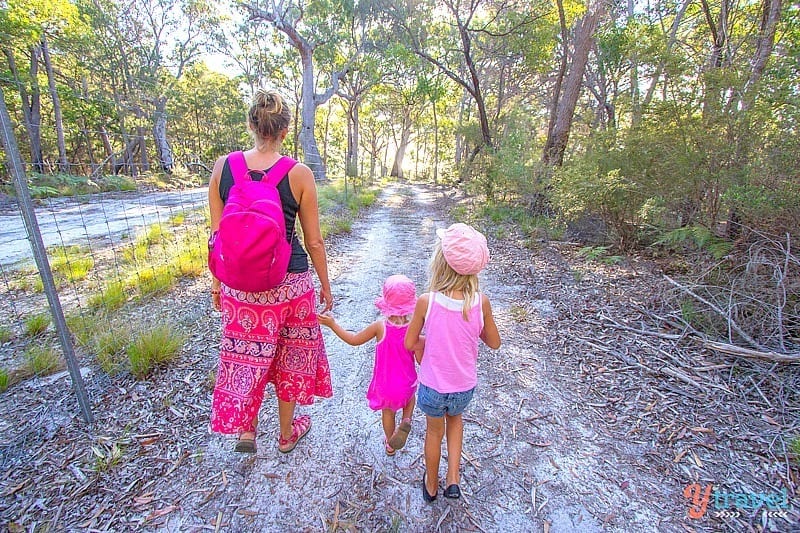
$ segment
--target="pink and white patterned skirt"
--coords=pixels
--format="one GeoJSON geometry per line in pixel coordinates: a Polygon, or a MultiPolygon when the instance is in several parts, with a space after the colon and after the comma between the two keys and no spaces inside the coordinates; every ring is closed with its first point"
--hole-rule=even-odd
{"type": "Polygon", "coordinates": [[[306,405],[313,403],[315,397],[332,397],[331,374],[315,308],[316,300],[311,271],[301,273],[288,273],[281,285],[268,291],[253,293],[238,291],[225,286],[221,287],[222,332],[220,356],[212,402],[211,431],[228,434],[255,430],[255,420],[264,397],[266,385],[272,382],[279,400],[306,405]]]}

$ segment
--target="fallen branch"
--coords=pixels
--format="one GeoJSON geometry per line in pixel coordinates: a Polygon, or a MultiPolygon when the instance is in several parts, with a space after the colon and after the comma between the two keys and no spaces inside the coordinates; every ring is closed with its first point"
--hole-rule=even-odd
{"type": "Polygon", "coordinates": [[[800,364],[800,353],[794,353],[782,354],[774,352],[764,352],[725,343],[713,341],[704,341],[703,345],[708,348],[713,350],[719,352],[751,359],[765,360],[775,362],[789,364],[800,364]]]}
{"type": "Polygon", "coordinates": [[[668,340],[679,340],[683,338],[684,334],[669,334],[663,333],[642,329],[633,328],[620,323],[608,316],[601,314],[600,316],[601,320],[611,322],[616,328],[632,332],[643,335],[652,336],[668,340]]]}
{"type": "Polygon", "coordinates": [[[749,344],[755,348],[761,349],[761,346],[746,333],[741,328],[733,319],[730,315],[711,302],[695,293],[690,289],[680,284],[665,274],[664,278],[673,285],[707,306],[722,317],[726,319],[730,327],[749,344]]]}

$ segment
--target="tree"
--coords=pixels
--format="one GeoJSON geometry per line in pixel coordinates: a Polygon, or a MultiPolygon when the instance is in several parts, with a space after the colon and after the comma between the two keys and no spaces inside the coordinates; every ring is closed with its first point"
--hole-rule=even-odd
{"type": "Polygon", "coordinates": [[[480,130],[480,140],[468,154],[471,162],[482,149],[494,150],[494,135],[488,101],[493,98],[496,105],[495,118],[499,115],[503,100],[503,76],[509,60],[505,46],[505,41],[526,30],[539,16],[528,14],[531,7],[503,1],[475,0],[464,2],[457,0],[444,0],[444,13],[436,8],[437,4],[423,0],[404,4],[391,3],[388,9],[394,23],[412,51],[464,89],[474,103],[480,130]],[[495,84],[493,92],[487,93],[486,87],[492,87],[492,80],[495,84]]]}
{"type": "Polygon", "coordinates": [[[41,141],[41,119],[40,96],[38,85],[38,67],[39,59],[43,61],[48,82],[49,93],[53,107],[55,128],[57,137],[58,165],[60,171],[67,172],[69,167],[66,151],[62,113],[50,51],[50,42],[71,27],[77,25],[78,11],[73,4],[65,0],[10,0],[0,20],[8,35],[13,36],[9,45],[3,48],[12,75],[18,84],[25,122],[31,149],[31,157],[34,169],[40,172],[44,171],[41,141]],[[17,70],[14,47],[20,47],[27,50],[30,56],[30,82],[33,86],[30,98],[17,70]]]}
{"type": "Polygon", "coordinates": [[[552,126],[549,130],[544,148],[542,161],[549,166],[562,166],[565,151],[569,137],[575,108],[583,85],[583,80],[589,55],[593,45],[594,32],[601,18],[605,13],[605,4],[603,0],[593,0],[592,4],[584,15],[578,19],[573,29],[573,44],[569,71],[562,85],[560,75],[555,87],[561,91],[554,93],[552,106],[555,111],[553,115],[552,126]]]}
{"type": "Polygon", "coordinates": [[[316,4],[301,0],[282,2],[267,0],[264,7],[254,3],[241,4],[249,13],[250,20],[268,22],[287,37],[300,56],[302,75],[301,127],[299,135],[299,141],[303,151],[305,165],[309,166],[317,180],[326,180],[326,173],[314,135],[317,108],[329,100],[338,89],[340,81],[349,68],[348,62],[330,73],[330,84],[320,93],[316,93],[316,80],[314,64],[314,53],[321,46],[335,40],[351,14],[351,5],[344,2],[320,2],[316,4]]]}

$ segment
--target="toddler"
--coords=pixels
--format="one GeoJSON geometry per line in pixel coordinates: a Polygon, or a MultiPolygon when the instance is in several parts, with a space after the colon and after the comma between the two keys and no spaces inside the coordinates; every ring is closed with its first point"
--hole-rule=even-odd
{"type": "Polygon", "coordinates": [[[405,276],[400,274],[391,276],[384,281],[382,295],[375,302],[383,317],[356,333],[344,330],[331,315],[319,315],[320,324],[328,327],[343,341],[353,346],[358,346],[376,338],[376,352],[372,376],[366,395],[371,410],[381,410],[386,455],[394,455],[395,451],[404,447],[411,428],[411,419],[415,403],[415,394],[417,386],[417,376],[414,358],[421,356],[424,340],[419,338],[406,349],[404,343],[410,315],[414,310],[416,299],[416,290],[413,282],[405,276]],[[402,409],[401,423],[396,428],[396,413],[402,409]]]}

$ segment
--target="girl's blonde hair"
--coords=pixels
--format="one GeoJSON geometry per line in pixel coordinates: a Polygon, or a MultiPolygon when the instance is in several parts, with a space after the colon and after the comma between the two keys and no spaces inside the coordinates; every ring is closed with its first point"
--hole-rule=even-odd
{"type": "Polygon", "coordinates": [[[446,293],[453,291],[461,291],[463,295],[463,299],[462,316],[468,321],[468,312],[472,306],[475,296],[479,290],[479,283],[477,275],[465,275],[459,274],[449,266],[444,257],[440,240],[436,243],[430,263],[430,279],[429,290],[433,291],[446,293]]]}
{"type": "Polygon", "coordinates": [[[253,133],[259,141],[273,141],[279,138],[280,133],[289,126],[291,118],[291,111],[277,92],[259,89],[253,97],[253,101],[248,113],[248,122],[253,133]]]}

